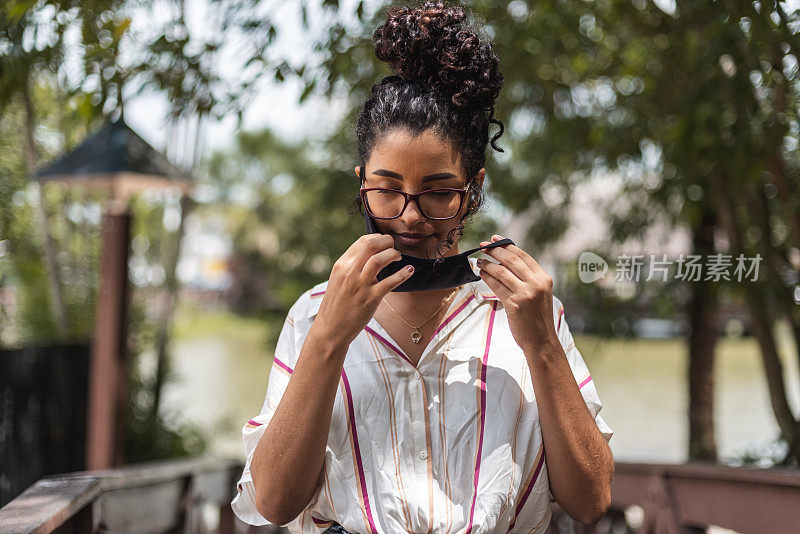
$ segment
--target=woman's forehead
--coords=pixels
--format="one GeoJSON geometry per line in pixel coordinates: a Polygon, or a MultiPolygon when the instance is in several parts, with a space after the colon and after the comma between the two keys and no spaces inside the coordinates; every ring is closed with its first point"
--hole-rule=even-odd
{"type": "Polygon", "coordinates": [[[401,174],[423,175],[435,172],[452,172],[460,176],[460,156],[449,141],[443,139],[432,131],[426,131],[415,137],[405,130],[394,130],[385,134],[376,144],[372,151],[368,165],[370,171],[380,168],[388,169],[401,174]]]}

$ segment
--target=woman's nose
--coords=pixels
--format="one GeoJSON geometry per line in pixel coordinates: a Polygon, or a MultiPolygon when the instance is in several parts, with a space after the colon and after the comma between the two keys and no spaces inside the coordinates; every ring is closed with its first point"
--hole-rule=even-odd
{"type": "Polygon", "coordinates": [[[400,218],[407,227],[411,228],[421,221],[423,221],[427,218],[421,212],[417,203],[415,200],[409,200],[404,211],[401,215],[400,218]]]}

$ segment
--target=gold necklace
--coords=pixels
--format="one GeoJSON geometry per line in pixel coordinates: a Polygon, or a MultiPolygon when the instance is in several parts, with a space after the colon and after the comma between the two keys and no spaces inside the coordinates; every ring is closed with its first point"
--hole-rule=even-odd
{"type": "Polygon", "coordinates": [[[421,343],[422,335],[419,329],[433,319],[450,299],[462,286],[457,286],[443,302],[442,304],[430,318],[418,326],[414,326],[409,323],[386,301],[384,296],[383,300],[395,314],[413,330],[411,336],[412,342],[417,343],[421,343]]]}

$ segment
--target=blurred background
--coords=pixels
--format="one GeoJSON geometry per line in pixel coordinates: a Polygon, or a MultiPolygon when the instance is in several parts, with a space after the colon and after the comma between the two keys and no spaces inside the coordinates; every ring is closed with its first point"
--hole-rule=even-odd
{"type": "MultiPolygon", "coordinates": [[[[121,386],[111,465],[207,454],[242,459],[240,430],[262,406],[274,344],[289,308],[304,291],[328,278],[332,264],[363,231],[363,218],[345,211],[357,191],[354,120],[372,85],[391,72],[374,57],[369,38],[391,4],[377,1],[107,0],[7,0],[0,5],[0,376],[0,506],[45,475],[87,469],[92,356],[103,350],[97,335],[115,335],[121,386]],[[125,321],[101,323],[103,272],[118,282],[121,271],[130,285],[106,304],[125,321]],[[129,246],[118,251],[128,269],[103,265],[113,234],[129,246]],[[103,226],[115,217],[124,222],[120,234],[103,226]]],[[[487,151],[487,206],[462,237],[464,249],[497,233],[511,238],[546,267],[603,402],[602,415],[615,432],[610,444],[617,461],[679,463],[698,460],[722,465],[797,468],[800,457],[800,131],[799,110],[800,2],[679,2],[675,0],[464,1],[495,48],[505,80],[495,111],[507,128],[498,142],[505,152],[487,151]],[[761,257],[757,279],[656,277],[627,280],[613,276],[618,257],[628,254],[675,261],[692,254],[761,257]],[[606,276],[588,284],[579,279],[578,258],[588,250],[609,262],[606,276]]]]}

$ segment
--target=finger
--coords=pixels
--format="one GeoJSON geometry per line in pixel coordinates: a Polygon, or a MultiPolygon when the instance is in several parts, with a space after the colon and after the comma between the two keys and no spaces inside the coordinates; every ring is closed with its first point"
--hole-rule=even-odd
{"type": "Polygon", "coordinates": [[[391,236],[384,234],[367,234],[362,236],[353,244],[354,253],[362,264],[366,263],[369,257],[381,251],[389,248],[393,248],[394,241],[391,236]]]}
{"type": "Polygon", "coordinates": [[[362,273],[365,266],[370,259],[375,255],[385,250],[393,248],[394,241],[390,236],[382,234],[368,234],[360,237],[357,243],[359,243],[353,253],[353,260],[354,264],[360,266],[362,273]]]}
{"type": "MultiPolygon", "coordinates": [[[[354,261],[362,265],[374,254],[388,247],[382,245],[386,243],[386,239],[381,239],[384,234],[365,234],[358,237],[342,254],[342,258],[350,258],[354,261]]],[[[390,238],[390,236],[384,236],[390,238]]]]}
{"type": "Polygon", "coordinates": [[[386,295],[402,283],[413,275],[413,271],[407,269],[412,266],[407,266],[402,268],[398,271],[380,281],[374,286],[380,297],[382,297],[386,295]]]}
{"type": "Polygon", "coordinates": [[[526,283],[521,280],[506,267],[502,265],[483,259],[478,264],[478,266],[481,271],[485,271],[501,282],[511,291],[521,291],[526,283]]]}
{"type": "Polygon", "coordinates": [[[402,256],[400,252],[393,248],[389,248],[372,255],[366,262],[362,270],[362,274],[371,282],[375,280],[380,270],[387,265],[394,261],[400,260],[402,256]]]}
{"type": "Polygon", "coordinates": [[[511,296],[512,291],[499,280],[487,272],[488,271],[480,270],[479,275],[499,298],[504,301],[511,296]]]}
{"type": "Polygon", "coordinates": [[[503,265],[521,281],[531,281],[534,277],[534,272],[531,268],[525,261],[515,254],[507,249],[508,245],[483,250],[483,253],[493,258],[503,265]]]}
{"type": "MultiPolygon", "coordinates": [[[[547,273],[536,260],[529,254],[514,244],[510,244],[502,247],[518,256],[535,272],[541,271],[547,273]]],[[[499,235],[492,235],[492,242],[503,239],[503,237],[499,235]]]]}

